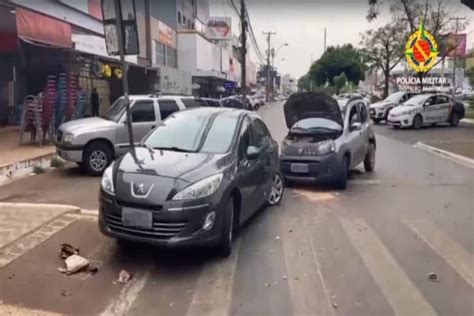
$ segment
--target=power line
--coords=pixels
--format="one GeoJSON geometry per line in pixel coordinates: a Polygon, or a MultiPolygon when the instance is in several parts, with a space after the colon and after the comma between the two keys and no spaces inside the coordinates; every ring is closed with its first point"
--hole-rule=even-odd
{"type": "Polygon", "coordinates": [[[263,54],[260,48],[256,39],[252,24],[251,23],[250,18],[248,12],[248,10],[246,10],[246,12],[247,22],[249,26],[252,43],[254,46],[254,48],[258,58],[259,58],[260,62],[263,62],[265,58],[264,59],[263,54]]]}
{"type": "Polygon", "coordinates": [[[228,2],[230,5],[233,10],[234,8],[234,10],[239,17],[240,15],[240,13],[238,8],[234,2],[233,0],[228,0],[228,2]]]}

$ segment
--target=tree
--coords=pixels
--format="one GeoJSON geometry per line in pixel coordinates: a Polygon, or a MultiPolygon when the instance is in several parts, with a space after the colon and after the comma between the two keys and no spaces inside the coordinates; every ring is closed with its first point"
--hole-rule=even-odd
{"type": "Polygon", "coordinates": [[[384,90],[383,95],[384,99],[388,95],[389,89],[389,81],[391,72],[396,65],[404,58],[404,47],[405,37],[404,26],[400,23],[393,22],[374,30],[369,30],[362,34],[361,35],[361,42],[362,48],[361,52],[364,57],[366,62],[370,69],[375,69],[379,68],[382,70],[384,77],[384,90]]]}
{"type": "Polygon", "coordinates": [[[333,78],[339,74],[344,73],[349,81],[358,84],[360,80],[364,80],[364,73],[365,69],[362,60],[362,56],[359,51],[349,44],[342,45],[344,46],[329,47],[319,60],[318,60],[311,65],[309,73],[311,79],[318,85],[323,85],[327,82],[333,85],[333,78]]]}
{"type": "Polygon", "coordinates": [[[309,91],[310,89],[310,78],[308,73],[299,78],[298,83],[297,81],[297,86],[299,91],[309,91]]]}
{"type": "Polygon", "coordinates": [[[336,91],[336,94],[339,94],[341,90],[347,83],[347,78],[344,72],[339,75],[334,77],[333,80],[336,91]]]}

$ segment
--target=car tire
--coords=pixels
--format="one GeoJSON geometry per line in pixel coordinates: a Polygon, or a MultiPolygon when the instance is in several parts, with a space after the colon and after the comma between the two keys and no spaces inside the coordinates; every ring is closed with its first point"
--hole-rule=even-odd
{"type": "Polygon", "coordinates": [[[423,125],[423,119],[421,115],[419,114],[417,114],[413,119],[413,121],[412,125],[414,129],[420,129],[423,125]]]}
{"type": "Polygon", "coordinates": [[[108,145],[103,142],[97,141],[93,142],[86,146],[83,156],[83,166],[86,173],[92,176],[101,176],[104,170],[108,167],[112,161],[112,152],[108,145]]]}
{"type": "Polygon", "coordinates": [[[335,180],[335,188],[341,190],[345,190],[347,187],[347,181],[349,166],[349,159],[346,155],[346,157],[344,157],[342,162],[336,179],[335,180]]]}
{"type": "Polygon", "coordinates": [[[222,227],[222,231],[220,239],[218,243],[218,255],[221,257],[226,258],[230,256],[232,251],[233,234],[234,226],[234,200],[231,196],[226,203],[226,212],[224,216],[224,222],[222,227]]]}
{"type": "Polygon", "coordinates": [[[366,172],[371,172],[374,170],[375,166],[375,157],[376,149],[375,144],[371,143],[369,143],[368,148],[364,161],[364,168],[366,172]]]}
{"type": "Polygon", "coordinates": [[[272,185],[271,189],[270,194],[267,200],[267,205],[270,206],[275,206],[279,204],[280,204],[284,194],[284,181],[281,173],[277,171],[274,176],[272,180],[272,185]]]}
{"type": "Polygon", "coordinates": [[[450,118],[450,125],[454,127],[457,127],[458,126],[460,121],[459,116],[456,112],[453,112],[450,118]]]}

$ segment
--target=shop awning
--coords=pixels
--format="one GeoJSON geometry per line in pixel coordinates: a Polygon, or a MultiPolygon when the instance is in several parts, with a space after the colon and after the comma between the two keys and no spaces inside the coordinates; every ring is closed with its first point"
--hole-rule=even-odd
{"type": "Polygon", "coordinates": [[[72,47],[71,34],[71,25],[65,22],[57,20],[35,12],[21,8],[16,8],[16,19],[18,36],[27,40],[61,47],[70,48],[72,47]]]}
{"type": "Polygon", "coordinates": [[[13,52],[17,50],[19,46],[17,37],[16,22],[15,14],[10,7],[0,5],[0,53],[8,53],[13,52]]]}

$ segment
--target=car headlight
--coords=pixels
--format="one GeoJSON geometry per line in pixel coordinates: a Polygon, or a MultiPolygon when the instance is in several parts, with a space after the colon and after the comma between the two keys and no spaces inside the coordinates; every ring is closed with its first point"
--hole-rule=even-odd
{"type": "Polygon", "coordinates": [[[113,163],[108,167],[106,168],[103,174],[101,181],[101,188],[106,192],[110,194],[114,195],[115,191],[114,192],[113,175],[113,163]]]}
{"type": "Polygon", "coordinates": [[[206,197],[211,195],[216,192],[220,185],[223,178],[223,174],[221,172],[220,174],[216,174],[199,181],[189,186],[176,194],[173,198],[173,200],[184,200],[200,198],[206,197]]]}
{"type": "Polygon", "coordinates": [[[317,155],[325,155],[334,152],[336,149],[336,145],[334,141],[332,140],[326,140],[324,141],[318,142],[316,145],[317,151],[317,155]]]}
{"type": "Polygon", "coordinates": [[[74,138],[74,135],[72,134],[65,134],[63,137],[63,143],[69,143],[69,144],[73,142],[74,138]]]}

